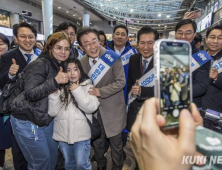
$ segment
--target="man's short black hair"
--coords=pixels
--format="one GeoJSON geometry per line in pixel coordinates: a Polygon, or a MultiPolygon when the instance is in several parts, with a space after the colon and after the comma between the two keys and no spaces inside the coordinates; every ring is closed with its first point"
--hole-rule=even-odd
{"type": "Polygon", "coordinates": [[[155,40],[158,40],[159,36],[159,35],[158,31],[148,26],[143,26],[138,32],[137,37],[137,41],[139,44],[140,37],[142,34],[146,34],[153,33],[155,37],[155,40]]]}
{"type": "Polygon", "coordinates": [[[35,28],[31,25],[25,22],[23,22],[19,24],[16,30],[16,27],[14,30],[13,28],[13,33],[17,38],[18,31],[19,29],[24,27],[28,28],[32,31],[36,38],[37,36],[37,32],[35,28]]]}
{"type": "Polygon", "coordinates": [[[206,33],[206,37],[208,38],[208,37],[211,32],[212,31],[216,29],[218,29],[222,31],[222,25],[216,25],[216,26],[209,28],[206,33]]]}
{"type": "Polygon", "coordinates": [[[97,37],[99,41],[99,35],[97,30],[86,26],[85,26],[80,29],[79,30],[77,33],[77,40],[80,46],[82,46],[82,44],[81,40],[80,40],[82,36],[89,33],[94,33],[97,37]]]}
{"type": "Polygon", "coordinates": [[[117,29],[120,28],[125,29],[125,30],[128,36],[128,28],[124,25],[118,25],[116,26],[115,26],[113,30],[113,35],[117,29]]]}
{"type": "Polygon", "coordinates": [[[197,44],[199,41],[201,44],[202,40],[202,35],[199,33],[197,33],[194,39],[195,43],[197,44]]]}
{"type": "Polygon", "coordinates": [[[197,26],[196,22],[190,19],[183,19],[185,20],[180,20],[182,21],[178,22],[175,28],[175,32],[177,32],[178,29],[184,25],[188,24],[192,24],[192,26],[195,34],[196,32],[197,26]]]}
{"type": "Polygon", "coordinates": [[[69,26],[73,27],[73,28],[75,32],[76,35],[77,31],[77,27],[73,24],[69,22],[66,22],[66,21],[62,23],[57,27],[59,28],[56,28],[55,32],[60,32],[65,30],[68,29],[69,26]]]}

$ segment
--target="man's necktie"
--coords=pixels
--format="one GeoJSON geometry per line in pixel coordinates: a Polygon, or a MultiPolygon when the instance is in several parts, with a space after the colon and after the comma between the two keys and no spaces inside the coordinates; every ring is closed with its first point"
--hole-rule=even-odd
{"type": "Polygon", "coordinates": [[[92,61],[94,65],[95,65],[97,61],[94,59],[92,60],[94,61],[92,61]]]}
{"type": "Polygon", "coordinates": [[[146,69],[146,65],[148,61],[147,60],[143,60],[143,74],[144,74],[146,69]]]}
{"type": "Polygon", "coordinates": [[[31,60],[31,58],[32,54],[25,54],[25,55],[28,59],[27,58],[27,62],[28,64],[31,60]]]}

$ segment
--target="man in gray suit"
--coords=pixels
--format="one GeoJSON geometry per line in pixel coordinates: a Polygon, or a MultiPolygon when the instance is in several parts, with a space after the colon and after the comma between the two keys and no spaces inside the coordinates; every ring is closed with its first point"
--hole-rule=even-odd
{"type": "MultiPolygon", "coordinates": [[[[101,136],[93,142],[93,144],[95,151],[95,158],[97,162],[97,169],[100,170],[106,169],[107,160],[104,156],[106,151],[105,144],[107,137],[110,141],[112,156],[112,163],[113,161],[112,169],[117,170],[122,170],[123,162],[123,154],[122,131],[126,125],[126,106],[124,100],[123,89],[126,83],[125,78],[124,72],[120,58],[118,58],[105,74],[94,87],[89,90],[89,94],[97,96],[100,101],[99,111],[97,114],[97,118],[101,125],[101,136]]],[[[78,31],[77,36],[77,40],[80,45],[84,50],[86,54],[81,60],[82,65],[85,73],[88,74],[90,70],[103,54],[107,52],[106,48],[101,47],[99,43],[99,36],[97,30],[87,27],[83,27],[78,31]]]]}

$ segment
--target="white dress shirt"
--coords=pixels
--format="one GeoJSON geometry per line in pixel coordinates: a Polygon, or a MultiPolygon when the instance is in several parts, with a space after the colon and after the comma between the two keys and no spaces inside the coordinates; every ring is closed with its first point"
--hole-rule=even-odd
{"type": "Polygon", "coordinates": [[[120,48],[120,52],[114,45],[114,50],[116,54],[121,55],[124,50],[125,50],[125,45],[121,50],[120,48]]]}

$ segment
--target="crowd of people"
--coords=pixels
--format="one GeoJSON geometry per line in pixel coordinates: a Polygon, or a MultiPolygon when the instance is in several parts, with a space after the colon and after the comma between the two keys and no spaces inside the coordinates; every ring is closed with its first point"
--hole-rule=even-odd
{"type": "MultiPolygon", "coordinates": [[[[137,161],[135,169],[174,169],[189,169],[191,165],[181,165],[182,154],[195,155],[195,124],[202,124],[202,120],[197,109],[210,109],[222,113],[222,75],[220,71],[222,52],[222,26],[211,27],[207,30],[206,37],[207,52],[213,59],[192,72],[192,83],[193,103],[191,107],[192,116],[187,109],[181,112],[179,138],[173,140],[161,132],[160,128],[165,122],[164,118],[157,114],[154,96],[154,87],[144,87],[138,81],[148,72],[154,68],[153,60],[155,60],[153,48],[154,44],[159,38],[158,31],[146,25],[137,32],[137,48],[133,48],[128,40],[128,28],[124,25],[117,25],[113,30],[113,40],[107,43],[106,35],[101,31],[88,27],[83,27],[78,30],[75,25],[64,21],[47,40],[44,44],[36,40],[37,32],[33,26],[26,23],[22,23],[13,28],[14,40],[13,49],[10,49],[10,43],[6,36],[0,33],[0,90],[9,82],[15,81],[19,82],[18,89],[22,92],[12,100],[11,115],[0,115],[0,168],[4,166],[5,149],[12,147],[13,159],[15,170],[55,170],[60,152],[65,160],[64,169],[88,170],[92,169],[91,161],[97,161],[97,170],[105,170],[107,166],[107,159],[105,153],[111,148],[112,170],[121,170],[126,157],[123,148],[126,144],[128,133],[131,132],[130,138],[133,150],[137,161]],[[92,121],[93,115],[98,121],[101,128],[101,136],[91,141],[91,131],[87,120],[92,121]],[[90,161],[91,145],[94,150],[93,157],[90,161]],[[76,36],[79,48],[73,47],[76,36]],[[174,147],[174,152],[168,152],[171,147],[174,147]],[[128,102],[132,96],[133,100],[128,102]],[[186,151],[188,144],[190,148],[186,151]]],[[[176,106],[189,100],[188,92],[189,66],[182,68],[171,66],[161,72],[161,85],[165,87],[165,91],[161,95],[164,106],[172,105],[176,106]]],[[[195,39],[197,26],[194,20],[188,19],[183,19],[175,26],[175,39],[188,41],[191,45],[193,55],[202,52],[196,45],[195,39]]]]}

